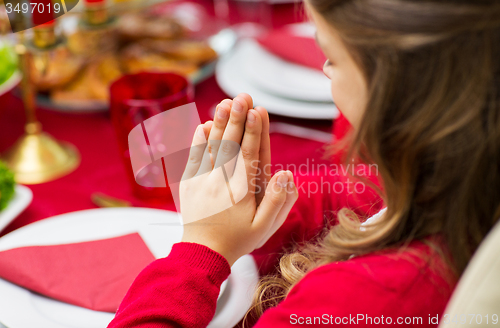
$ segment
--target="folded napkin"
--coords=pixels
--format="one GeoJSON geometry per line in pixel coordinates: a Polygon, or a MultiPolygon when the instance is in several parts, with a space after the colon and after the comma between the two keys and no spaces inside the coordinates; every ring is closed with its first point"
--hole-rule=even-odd
{"type": "Polygon", "coordinates": [[[325,56],[313,38],[297,35],[292,32],[293,30],[286,26],[282,28],[274,30],[263,36],[258,38],[258,42],[270,52],[288,61],[313,68],[322,70],[323,65],[326,60],[325,56]]]}
{"type": "Polygon", "coordinates": [[[137,232],[127,235],[108,239],[62,245],[21,247],[0,252],[0,277],[35,292],[64,302],[98,311],[115,312],[131,284],[142,269],[156,259],[137,232]]]}

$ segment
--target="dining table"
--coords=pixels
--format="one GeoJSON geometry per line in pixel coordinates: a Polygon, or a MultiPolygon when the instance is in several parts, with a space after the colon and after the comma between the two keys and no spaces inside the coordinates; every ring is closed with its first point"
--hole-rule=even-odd
{"type": "MultiPolygon", "coordinates": [[[[77,169],[69,174],[52,181],[28,186],[33,193],[33,201],[26,209],[0,233],[0,237],[14,230],[34,222],[65,213],[94,208],[98,207],[92,202],[92,194],[99,193],[126,201],[136,207],[149,207],[176,211],[174,203],[168,201],[162,202],[140,199],[134,196],[131,184],[127,177],[125,166],[119,151],[117,138],[108,110],[93,112],[62,111],[46,106],[38,105],[35,113],[42,125],[43,130],[59,140],[71,143],[79,150],[81,162],[77,169]]],[[[286,133],[286,127],[294,126],[328,133],[332,132],[333,120],[310,120],[270,114],[271,125],[279,123],[282,128],[276,129],[270,134],[272,161],[273,167],[291,165],[327,163],[325,142],[304,135],[296,136],[286,133]]],[[[26,118],[19,92],[15,90],[0,96],[0,154],[12,146],[23,133],[26,118]]],[[[213,75],[196,85],[194,98],[201,121],[211,120],[210,114],[214,107],[224,99],[229,97],[218,85],[213,75]]],[[[287,24],[305,21],[306,17],[300,3],[280,3],[271,5],[272,23],[268,28],[278,28],[287,24]]],[[[210,0],[195,0],[202,5],[210,15],[214,15],[214,3],[210,0]]],[[[233,23],[238,21],[238,17],[231,17],[233,23]]]]}

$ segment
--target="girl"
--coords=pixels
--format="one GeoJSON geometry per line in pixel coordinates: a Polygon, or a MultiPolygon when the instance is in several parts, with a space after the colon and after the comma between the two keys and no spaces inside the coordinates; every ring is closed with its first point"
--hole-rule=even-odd
{"type": "MultiPolygon", "coordinates": [[[[348,154],[378,165],[386,209],[362,225],[350,211],[339,211],[337,224],[325,232],[319,240],[280,258],[280,275],[265,278],[259,287],[251,313],[256,320],[255,327],[286,327],[299,324],[355,324],[359,325],[400,324],[435,326],[446,305],[454,286],[477,247],[500,216],[500,28],[500,6],[496,0],[306,0],[306,8],[317,29],[317,40],[328,59],[323,70],[331,80],[332,97],[355,130],[348,154]]],[[[252,161],[269,162],[268,119],[263,107],[252,109],[251,99],[241,94],[234,101],[221,102],[214,122],[205,123],[193,138],[193,144],[203,143],[205,138],[240,142],[244,159],[229,176],[229,184],[237,191],[249,189],[245,197],[233,207],[203,220],[204,224],[195,224],[203,215],[203,211],[193,211],[196,207],[208,209],[218,201],[219,180],[215,171],[197,176],[199,170],[213,168],[205,150],[194,146],[181,188],[182,213],[194,222],[185,226],[183,242],[175,245],[167,258],[155,261],[139,275],[124,299],[110,327],[205,327],[214,313],[220,285],[227,277],[235,260],[265,243],[284,221],[298,195],[290,172],[278,172],[267,183],[268,171],[256,176],[258,183],[247,183],[257,175],[252,161]],[[257,186],[268,184],[265,194],[259,193],[257,186]]],[[[214,160],[220,157],[222,149],[211,149],[214,160]]]]}

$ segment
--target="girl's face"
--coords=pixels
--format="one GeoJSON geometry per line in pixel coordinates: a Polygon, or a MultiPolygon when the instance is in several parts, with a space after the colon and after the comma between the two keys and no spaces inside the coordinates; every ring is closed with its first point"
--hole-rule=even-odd
{"type": "Polygon", "coordinates": [[[323,70],[324,74],[331,80],[331,93],[334,101],[338,108],[354,128],[358,128],[366,106],[367,98],[367,87],[365,79],[362,72],[349,53],[341,38],[334,28],[319,14],[309,6],[308,10],[317,29],[316,34],[317,42],[326,56],[327,60],[324,65],[323,70]]]}

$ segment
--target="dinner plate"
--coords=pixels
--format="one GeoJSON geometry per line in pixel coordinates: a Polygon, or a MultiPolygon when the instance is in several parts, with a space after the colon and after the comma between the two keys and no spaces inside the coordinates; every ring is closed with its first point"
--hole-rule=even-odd
{"type": "Polygon", "coordinates": [[[290,33],[294,34],[295,36],[304,37],[305,37],[313,39],[315,38],[316,28],[311,22],[301,22],[299,23],[295,23],[286,25],[286,27],[290,33]]]}
{"type": "Polygon", "coordinates": [[[7,207],[0,211],[0,232],[11,222],[31,203],[33,196],[31,189],[25,186],[21,185],[15,185],[15,192],[13,197],[8,204],[7,207]]]}
{"type": "MultiPolygon", "coordinates": [[[[139,233],[155,257],[158,258],[167,256],[173,244],[181,240],[182,227],[177,213],[168,211],[144,208],[102,208],[69,213],[36,222],[14,231],[0,238],[0,251],[18,247],[82,242],[119,236],[135,232],[139,233]]],[[[94,311],[47,298],[4,280],[0,278],[0,322],[10,328],[26,328],[30,327],[45,328],[105,328],[115,315],[111,313],[94,311]]],[[[252,295],[258,281],[258,272],[254,260],[249,254],[238,260],[231,268],[231,274],[224,286],[221,286],[221,293],[218,301],[216,314],[208,327],[215,328],[232,327],[242,319],[252,302],[252,295]]]]}
{"type": "Polygon", "coordinates": [[[338,117],[339,112],[335,105],[331,103],[304,101],[281,97],[255,85],[245,74],[243,67],[249,64],[245,62],[246,55],[245,52],[248,48],[248,42],[255,42],[243,39],[239,41],[232,51],[219,59],[216,68],[216,79],[221,89],[231,97],[235,97],[242,92],[246,92],[252,96],[255,104],[265,107],[269,113],[298,118],[311,119],[333,119],[338,117]]]}
{"type": "Polygon", "coordinates": [[[284,60],[268,51],[256,41],[252,39],[247,39],[242,41],[241,59],[243,71],[246,76],[251,83],[263,90],[281,97],[305,101],[321,102],[332,103],[332,99],[329,80],[321,71],[301,65],[295,64],[284,60]]]}

